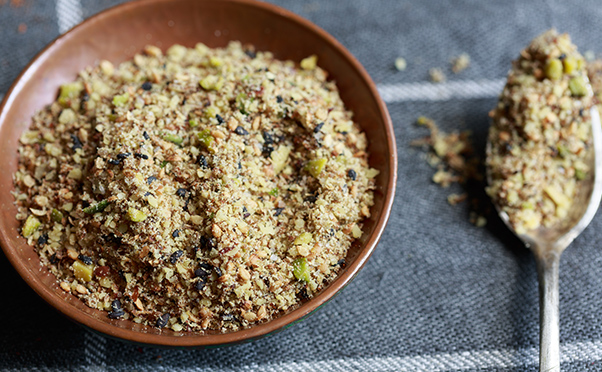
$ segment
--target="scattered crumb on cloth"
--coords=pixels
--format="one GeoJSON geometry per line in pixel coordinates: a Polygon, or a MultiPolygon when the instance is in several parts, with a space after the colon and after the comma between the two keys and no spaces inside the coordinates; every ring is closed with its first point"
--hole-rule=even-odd
{"type": "Polygon", "coordinates": [[[429,71],[429,76],[432,82],[437,83],[446,81],[447,78],[445,74],[441,68],[431,68],[429,71]]]}
{"type": "Polygon", "coordinates": [[[407,62],[404,58],[400,57],[396,59],[394,63],[395,67],[398,71],[404,71],[407,67],[407,62]]]}
{"type": "Polygon", "coordinates": [[[460,194],[451,192],[447,197],[447,202],[451,205],[456,205],[466,201],[470,202],[470,209],[469,221],[478,227],[486,226],[486,216],[490,213],[489,208],[485,207],[477,195],[471,195],[469,184],[474,184],[482,190],[484,181],[481,169],[482,162],[479,156],[475,153],[471,139],[470,131],[444,133],[439,128],[433,120],[423,116],[418,118],[417,124],[429,128],[430,135],[426,137],[412,141],[411,146],[424,148],[427,152],[427,161],[436,171],[432,177],[432,181],[444,188],[457,184],[462,185],[466,191],[460,194]]]}
{"type": "Polygon", "coordinates": [[[452,71],[456,74],[466,69],[470,66],[470,57],[467,53],[463,53],[458,56],[453,58],[452,58],[451,62],[452,66],[452,71]]]}

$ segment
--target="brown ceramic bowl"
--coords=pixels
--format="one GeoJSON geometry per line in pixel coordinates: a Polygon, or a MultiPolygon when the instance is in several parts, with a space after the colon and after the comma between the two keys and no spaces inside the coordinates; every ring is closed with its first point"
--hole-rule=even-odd
{"type": "Polygon", "coordinates": [[[247,0],[148,0],[127,3],[110,9],[87,20],[53,42],[37,55],[13,84],[0,106],[0,157],[3,167],[0,177],[0,242],[6,256],[25,281],[46,301],[71,319],[96,331],[112,337],[150,345],[177,347],[204,347],[228,344],[254,339],[275,332],[300,320],[329,300],[355,276],[371,255],[386,225],[394,197],[397,163],[395,140],[391,120],[374,84],[364,69],[350,53],[330,35],[305,19],[273,5],[247,0]],[[355,114],[355,118],[369,138],[370,165],[380,170],[371,218],[365,223],[365,235],[349,250],[346,267],[334,281],[316,296],[299,307],[269,322],[231,333],[180,333],[139,325],[127,320],[109,320],[106,313],[89,308],[82,302],[59,288],[53,275],[41,266],[37,255],[21,236],[14,205],[12,175],[17,168],[17,150],[20,134],[29,126],[32,113],[55,100],[60,84],[74,80],[78,71],[103,59],[117,63],[131,58],[147,44],[154,44],[165,49],[175,43],[192,46],[201,41],[211,47],[225,46],[231,40],[254,44],[258,50],[272,51],[276,58],[298,61],[311,54],[319,55],[319,63],[337,83],[344,102],[355,114]]]}

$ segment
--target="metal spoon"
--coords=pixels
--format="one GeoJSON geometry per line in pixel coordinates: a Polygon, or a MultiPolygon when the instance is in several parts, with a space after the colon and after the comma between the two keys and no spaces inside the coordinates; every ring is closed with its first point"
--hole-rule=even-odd
{"type": "MultiPolygon", "coordinates": [[[[511,231],[515,233],[534,254],[537,265],[539,285],[540,309],[540,372],[560,372],[559,342],[559,263],[561,254],[570,243],[586,228],[596,213],[602,197],[602,128],[598,110],[593,105],[591,113],[593,148],[588,151],[587,162],[591,170],[588,177],[580,183],[580,188],[569,212],[564,221],[552,227],[541,227],[522,234],[517,234],[511,225],[507,214],[496,204],[498,214],[511,231]]],[[[491,185],[491,171],[487,168],[487,180],[491,185]]],[[[490,152],[491,144],[488,140],[486,152],[490,152]]]]}

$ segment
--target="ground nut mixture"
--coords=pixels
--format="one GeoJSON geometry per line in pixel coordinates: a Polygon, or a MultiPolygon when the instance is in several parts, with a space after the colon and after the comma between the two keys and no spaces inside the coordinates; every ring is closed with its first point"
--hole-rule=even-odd
{"type": "Polygon", "coordinates": [[[107,311],[107,316],[179,331],[234,330],[270,319],[310,298],[338,274],[351,243],[362,235],[361,219],[370,216],[376,170],[368,168],[365,137],[344,107],[336,87],[312,55],[299,64],[275,60],[269,52],[257,52],[234,41],[223,49],[211,49],[199,43],[193,50],[175,44],[164,54],[154,46],[117,67],[105,61],[80,73],[76,81],[62,86],[57,101],[34,116],[32,127],[21,136],[19,168],[14,177],[19,220],[23,221],[22,234],[38,251],[42,262],[56,275],[61,288],[81,298],[88,306],[107,311]]]}
{"type": "Polygon", "coordinates": [[[584,160],[588,149],[591,145],[591,128],[589,110],[592,104],[590,89],[587,85],[587,77],[584,60],[566,34],[559,35],[553,29],[533,40],[514,64],[497,106],[490,114],[494,120],[488,136],[492,145],[487,155],[487,165],[491,171],[492,180],[487,191],[497,205],[508,214],[509,220],[519,234],[543,226],[549,227],[565,217],[575,198],[579,181],[587,177],[589,170],[584,160]]]}

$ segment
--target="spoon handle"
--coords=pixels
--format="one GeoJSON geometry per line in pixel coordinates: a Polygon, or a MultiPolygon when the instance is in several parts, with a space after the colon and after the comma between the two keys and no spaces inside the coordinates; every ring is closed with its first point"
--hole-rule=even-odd
{"type": "Polygon", "coordinates": [[[539,282],[540,314],[540,372],[560,372],[559,346],[559,269],[560,253],[547,251],[543,256],[536,255],[537,266],[539,282]]]}

